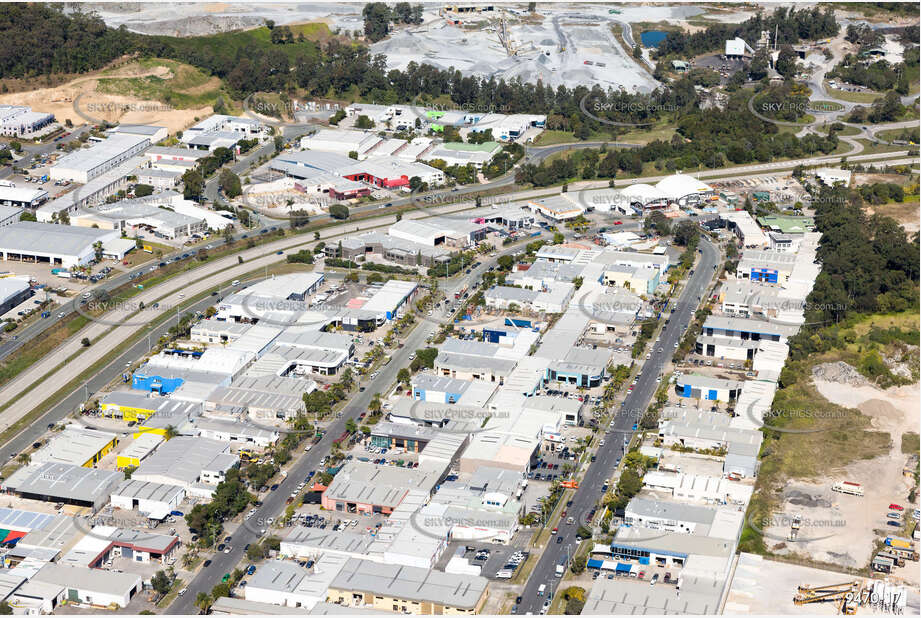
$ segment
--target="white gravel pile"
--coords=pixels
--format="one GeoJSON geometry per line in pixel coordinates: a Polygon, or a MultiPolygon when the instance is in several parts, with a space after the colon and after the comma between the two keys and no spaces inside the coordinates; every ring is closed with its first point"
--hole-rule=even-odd
{"type": "Polygon", "coordinates": [[[832,382],[854,386],[863,386],[869,383],[867,379],[863,376],[853,367],[842,361],[822,364],[813,367],[812,374],[814,379],[828,382],[832,382]]]}

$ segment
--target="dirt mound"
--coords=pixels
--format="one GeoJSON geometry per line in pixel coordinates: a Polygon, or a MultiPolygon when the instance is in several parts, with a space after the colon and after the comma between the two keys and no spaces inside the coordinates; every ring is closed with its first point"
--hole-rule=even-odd
{"type": "Polygon", "coordinates": [[[844,362],[838,361],[839,362],[821,364],[813,367],[812,374],[814,379],[823,381],[832,382],[854,386],[863,386],[868,384],[868,380],[859,373],[855,368],[844,362]]]}
{"type": "MultiPolygon", "coordinates": [[[[58,86],[0,95],[0,104],[30,105],[36,111],[52,113],[59,122],[70,120],[76,125],[83,123],[86,115],[113,123],[155,124],[167,127],[170,133],[182,130],[193,124],[195,117],[207,115],[211,106],[185,109],[178,109],[163,103],[123,94],[110,94],[98,91],[99,79],[154,77],[162,79],[172,79],[176,76],[169,66],[161,65],[143,67],[136,63],[130,63],[115,70],[94,72],[58,86]],[[84,115],[79,114],[75,105],[80,107],[84,115]],[[92,105],[92,112],[87,111],[92,105]]],[[[219,78],[214,78],[200,88],[214,88],[219,78]]]]}

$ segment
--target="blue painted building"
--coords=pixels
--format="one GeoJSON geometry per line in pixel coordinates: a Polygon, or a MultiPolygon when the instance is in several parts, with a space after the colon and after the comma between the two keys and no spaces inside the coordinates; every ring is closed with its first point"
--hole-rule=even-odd
{"type": "Polygon", "coordinates": [[[184,383],[184,378],[176,377],[169,378],[154,374],[147,375],[138,370],[132,375],[132,389],[168,394],[172,393],[184,383]]]}
{"type": "Polygon", "coordinates": [[[778,283],[779,279],[778,270],[774,269],[761,267],[762,268],[752,268],[750,271],[750,279],[753,281],[769,283],[778,283]]]}
{"type": "Polygon", "coordinates": [[[740,394],[744,383],[740,381],[722,379],[699,375],[684,375],[676,380],[675,391],[678,396],[713,401],[721,401],[725,402],[734,401],[740,394]]]}

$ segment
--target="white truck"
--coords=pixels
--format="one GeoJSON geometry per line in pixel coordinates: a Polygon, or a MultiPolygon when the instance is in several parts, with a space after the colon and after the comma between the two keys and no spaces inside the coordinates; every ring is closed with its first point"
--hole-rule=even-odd
{"type": "Polygon", "coordinates": [[[561,578],[565,572],[565,568],[566,568],[564,563],[563,563],[556,565],[556,570],[555,574],[557,578],[561,578]]]}
{"type": "Polygon", "coordinates": [[[857,483],[846,481],[841,481],[834,483],[832,490],[836,492],[857,496],[864,496],[864,491],[861,485],[857,483]]]}

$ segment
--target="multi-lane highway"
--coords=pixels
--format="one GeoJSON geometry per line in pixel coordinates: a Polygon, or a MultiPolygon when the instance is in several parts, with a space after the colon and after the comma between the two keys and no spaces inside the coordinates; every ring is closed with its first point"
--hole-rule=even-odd
{"type": "MultiPolygon", "coordinates": [[[[0,390],[0,403],[15,401],[0,417],[0,425],[9,425],[44,400],[53,389],[38,387],[39,383],[46,382],[50,385],[66,384],[94,362],[105,357],[129,335],[137,330],[139,326],[129,332],[123,328],[111,327],[100,333],[100,324],[94,323],[84,328],[59,348],[54,356],[44,357],[0,390]],[[60,368],[60,359],[72,357],[81,347],[80,340],[88,335],[94,345],[81,351],[74,361],[60,368]],[[28,389],[42,392],[42,396],[26,393],[28,389]]],[[[200,286],[217,286],[254,269],[282,259],[274,255],[279,251],[306,246],[313,241],[302,235],[278,240],[256,248],[244,250],[238,254],[246,263],[242,265],[235,264],[236,255],[210,261],[184,275],[182,281],[176,279],[170,290],[155,286],[135,298],[135,302],[144,302],[149,306],[156,300],[174,307],[182,303],[180,293],[174,286],[184,286],[194,281],[201,281],[200,286]]],[[[701,173],[700,175],[725,174],[724,179],[769,172],[803,163],[817,163],[817,159],[753,165],[701,173]]],[[[327,239],[339,235],[392,223],[395,217],[384,210],[381,217],[362,221],[353,228],[350,222],[321,230],[321,237],[327,239]]],[[[463,195],[484,188],[480,187],[465,187],[457,192],[449,192],[451,199],[418,215],[461,210],[472,207],[472,202],[462,202],[463,195]]],[[[524,190],[507,195],[510,200],[519,200],[553,192],[554,188],[524,190]]],[[[852,160],[880,162],[888,157],[904,163],[901,153],[854,156],[852,160]]],[[[606,181],[587,181],[572,184],[570,192],[608,185],[606,181]]],[[[40,324],[23,330],[13,345],[24,345],[30,336],[45,326],[40,324]]],[[[536,157],[569,146],[562,145],[540,150],[536,157]]],[[[123,282],[128,275],[122,275],[106,285],[113,287],[123,282]]],[[[616,185],[621,186],[637,180],[617,180],[616,185]]],[[[152,311],[146,311],[148,321],[156,317],[152,311]]],[[[824,163],[832,161],[833,157],[820,159],[824,163]]],[[[662,176],[642,179],[648,181],[654,181],[662,176]]],[[[509,175],[504,182],[513,181],[509,175]]]]}
{"type": "Polygon", "coordinates": [[[560,522],[558,533],[564,540],[560,543],[552,536],[525,586],[517,613],[539,613],[545,601],[551,598],[561,580],[555,576],[556,566],[573,554],[576,548],[576,532],[578,525],[598,502],[602,496],[601,488],[605,480],[610,478],[624,452],[624,442],[630,440],[633,424],[637,423],[649,404],[658,386],[656,379],[671,360],[676,344],[680,341],[700,302],[699,298],[706,294],[715,273],[714,268],[719,259],[719,250],[702,236],[700,258],[658,340],[650,345],[651,359],[644,362],[636,385],[616,412],[613,421],[614,427],[606,432],[604,446],[598,449],[595,462],[591,463],[573,496],[568,512],[577,522],[571,525],[560,522]],[[538,597],[538,589],[542,584],[547,586],[544,595],[538,597]]]}

